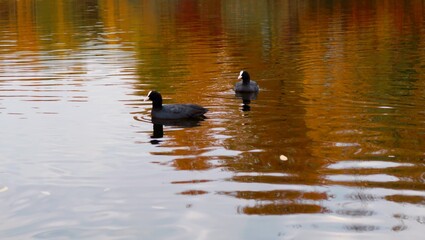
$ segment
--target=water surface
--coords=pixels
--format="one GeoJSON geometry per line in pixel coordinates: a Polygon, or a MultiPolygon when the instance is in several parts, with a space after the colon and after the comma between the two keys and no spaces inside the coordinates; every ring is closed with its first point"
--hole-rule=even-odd
{"type": "Polygon", "coordinates": [[[160,1],[96,1],[0,0],[0,221],[0,238],[5,239],[312,239],[418,239],[422,238],[425,221],[425,36],[424,1],[204,1],[200,0],[160,1]],[[152,89],[162,92],[165,103],[197,103],[210,109],[206,119],[200,122],[152,123],[150,117],[151,104],[141,100],[152,89]],[[241,69],[248,70],[261,87],[260,94],[247,99],[234,93],[232,88],[241,69]]]}

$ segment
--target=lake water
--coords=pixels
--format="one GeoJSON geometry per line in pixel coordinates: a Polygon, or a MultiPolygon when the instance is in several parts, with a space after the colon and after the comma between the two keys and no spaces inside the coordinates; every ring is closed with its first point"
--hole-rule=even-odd
{"type": "Polygon", "coordinates": [[[0,0],[0,239],[326,239],[422,239],[425,225],[425,0],[389,1],[348,1],[160,0],[121,1],[95,0],[0,0]],[[161,91],[165,103],[196,103],[209,108],[206,119],[200,122],[152,123],[150,116],[151,103],[142,99],[151,90],[161,91]],[[261,87],[259,94],[248,100],[236,95],[232,89],[241,69],[246,69],[261,87]]]}

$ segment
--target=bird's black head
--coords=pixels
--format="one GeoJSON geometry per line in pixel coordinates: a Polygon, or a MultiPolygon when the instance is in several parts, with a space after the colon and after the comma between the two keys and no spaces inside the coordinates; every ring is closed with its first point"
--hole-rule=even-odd
{"type": "Polygon", "coordinates": [[[145,100],[151,100],[152,102],[153,108],[162,108],[162,97],[160,93],[156,91],[150,91],[146,97],[145,100]]]}
{"type": "Polygon", "coordinates": [[[238,79],[242,79],[243,83],[249,83],[250,79],[250,76],[248,72],[243,70],[240,72],[239,78],[238,76],[238,79]]]}

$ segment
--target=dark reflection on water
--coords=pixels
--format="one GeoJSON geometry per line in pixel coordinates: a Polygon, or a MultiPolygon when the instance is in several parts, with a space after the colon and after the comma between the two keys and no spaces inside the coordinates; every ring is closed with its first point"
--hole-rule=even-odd
{"type": "Polygon", "coordinates": [[[253,93],[242,93],[238,92],[234,94],[236,97],[241,99],[242,101],[242,111],[250,111],[251,109],[250,105],[252,100],[254,100],[256,99],[258,94],[257,92],[253,93]]]}
{"type": "Polygon", "coordinates": [[[179,119],[175,120],[161,119],[152,119],[153,127],[153,135],[150,137],[152,138],[151,143],[154,144],[158,144],[162,141],[160,139],[164,137],[164,126],[171,127],[177,127],[184,128],[200,126],[200,122],[204,120],[202,119],[179,119]]]}
{"type": "Polygon", "coordinates": [[[161,124],[155,124],[154,122],[153,127],[153,135],[150,137],[152,138],[151,143],[154,144],[158,144],[162,141],[158,139],[160,139],[163,138],[164,134],[163,125],[161,124]]]}
{"type": "Polygon", "coordinates": [[[1,238],[14,239],[48,238],[167,239],[334,239],[338,237],[376,239],[421,239],[424,225],[425,155],[425,51],[424,0],[404,1],[253,1],[249,0],[213,1],[200,0],[168,1],[73,1],[18,1],[0,1],[0,158],[1,238]],[[150,118],[150,104],[140,101],[150,89],[156,89],[166,96],[163,103],[196,103],[209,108],[205,121],[157,121],[150,118]],[[249,70],[262,89],[258,95],[238,95],[232,89],[240,69],[249,70]]]}

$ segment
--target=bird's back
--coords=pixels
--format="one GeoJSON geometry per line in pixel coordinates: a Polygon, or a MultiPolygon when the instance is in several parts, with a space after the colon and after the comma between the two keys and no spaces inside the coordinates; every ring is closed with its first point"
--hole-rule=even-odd
{"type": "Polygon", "coordinates": [[[245,84],[241,81],[236,83],[234,91],[235,90],[237,92],[257,92],[259,91],[259,87],[257,83],[255,81],[251,80],[248,84],[245,84]]]}
{"type": "Polygon", "coordinates": [[[205,113],[209,110],[201,106],[194,104],[166,104],[168,105],[163,105],[161,109],[152,109],[152,117],[162,119],[181,119],[198,118],[202,118],[205,113]]]}

